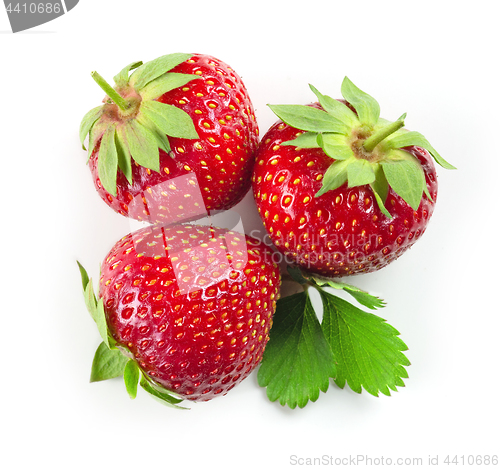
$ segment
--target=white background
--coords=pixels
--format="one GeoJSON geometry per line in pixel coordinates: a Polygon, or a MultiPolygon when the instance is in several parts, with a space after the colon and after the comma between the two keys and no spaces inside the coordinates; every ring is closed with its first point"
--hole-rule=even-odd
{"type": "MultiPolygon", "coordinates": [[[[2,208],[0,239],[2,254],[0,345],[2,354],[0,455],[7,467],[87,468],[152,465],[158,468],[189,467],[212,468],[287,468],[299,458],[366,456],[374,458],[422,457],[425,466],[429,456],[499,454],[499,327],[498,286],[500,197],[498,192],[499,156],[498,36],[494,1],[358,1],[218,2],[116,1],[82,0],[68,15],[24,33],[11,34],[6,12],[0,10],[0,141],[2,208]],[[440,190],[437,206],[425,236],[401,259],[379,272],[351,279],[355,284],[383,297],[389,305],[378,313],[401,332],[411,364],[406,387],[389,397],[355,393],[335,386],[305,408],[292,410],[268,401],[254,374],[226,396],[181,412],[162,406],[142,392],[131,402],[120,380],[89,384],[90,365],[100,338],[84,306],[76,260],[80,260],[95,278],[106,251],[129,229],[127,221],[107,207],[96,194],[78,137],[80,118],[101,101],[103,94],[89,75],[93,69],[110,80],[123,66],[135,60],[146,61],[171,52],[202,52],[224,60],[242,76],[255,106],[261,134],[276,120],[266,104],[307,103],[315,99],[307,85],[312,82],[321,92],[338,98],[344,75],[381,102],[382,116],[392,120],[407,112],[406,127],[421,132],[458,171],[438,169],[440,190]]],[[[250,193],[238,207],[247,231],[261,227],[250,193]]]]}

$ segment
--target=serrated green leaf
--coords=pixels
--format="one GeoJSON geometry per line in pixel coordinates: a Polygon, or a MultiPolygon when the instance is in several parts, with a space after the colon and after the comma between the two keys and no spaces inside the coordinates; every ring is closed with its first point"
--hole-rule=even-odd
{"type": "Polygon", "coordinates": [[[362,311],[346,301],[320,289],[323,305],[323,316],[322,329],[326,338],[338,361],[335,382],[340,388],[344,387],[346,382],[353,391],[360,393],[363,388],[372,395],[378,396],[379,392],[386,395],[390,395],[390,390],[397,391],[397,386],[404,386],[402,379],[408,377],[405,367],[411,364],[402,352],[408,348],[399,337],[399,332],[376,315],[362,311]]]}
{"type": "Polygon", "coordinates": [[[337,281],[331,278],[325,277],[318,275],[311,275],[306,277],[319,286],[328,286],[337,290],[344,290],[352,296],[362,305],[371,309],[381,308],[385,306],[385,302],[381,299],[359,288],[352,285],[337,281]]]}
{"type": "Polygon", "coordinates": [[[83,150],[86,150],[84,143],[87,136],[90,132],[96,121],[101,117],[103,110],[103,106],[101,105],[90,110],[83,118],[81,122],[79,131],[79,135],[83,150]]]}
{"type": "Polygon", "coordinates": [[[358,119],[355,113],[349,108],[344,104],[335,99],[331,98],[330,96],[324,95],[317,90],[314,86],[310,84],[309,86],[318,99],[320,104],[324,110],[341,121],[346,124],[346,133],[353,127],[359,125],[358,119]]]}
{"type": "Polygon", "coordinates": [[[141,107],[141,112],[138,118],[140,123],[141,116],[144,116],[152,122],[163,133],[169,136],[179,138],[194,139],[199,138],[191,117],[184,111],[174,106],[154,101],[145,101],[141,107]]]}
{"type": "Polygon", "coordinates": [[[332,163],[326,171],[323,178],[322,182],[322,186],[319,191],[315,195],[315,197],[319,197],[328,191],[336,189],[344,184],[347,180],[347,168],[351,160],[340,160],[332,163]]]}
{"type": "Polygon", "coordinates": [[[137,61],[131,63],[122,69],[114,78],[115,84],[116,82],[117,87],[122,87],[127,85],[129,80],[129,73],[143,64],[143,62],[141,61],[137,61]]]}
{"type": "Polygon", "coordinates": [[[188,410],[188,408],[176,405],[182,402],[182,398],[176,397],[176,394],[169,391],[165,389],[163,389],[147,380],[143,375],[140,381],[140,386],[147,392],[155,398],[165,405],[179,409],[188,410]]]}
{"type": "Polygon", "coordinates": [[[119,127],[118,130],[119,137],[124,144],[128,149],[132,157],[136,163],[146,168],[159,172],[159,149],[156,137],[150,130],[136,120],[131,120],[127,123],[119,127]]]}
{"type": "Polygon", "coordinates": [[[331,350],[327,343],[307,293],[303,292],[279,300],[273,320],[273,326],[270,332],[270,339],[266,347],[261,365],[258,372],[258,381],[260,386],[267,387],[268,398],[272,401],[279,400],[281,405],[287,405],[292,409],[298,406],[302,408],[310,401],[318,400],[320,390],[326,392],[329,386],[329,379],[335,376],[335,361],[331,350]]]}
{"type": "Polygon", "coordinates": [[[346,101],[353,106],[357,113],[359,121],[363,124],[372,127],[377,124],[380,114],[380,107],[377,101],[373,97],[362,91],[355,85],[352,82],[349,78],[345,77],[341,87],[341,92],[346,101]]]}
{"type": "Polygon", "coordinates": [[[387,137],[384,143],[385,148],[390,149],[397,149],[410,146],[418,146],[423,148],[428,151],[438,164],[447,169],[457,169],[445,160],[434,148],[423,135],[415,131],[409,131],[407,132],[403,132],[387,137]]]}
{"type": "Polygon", "coordinates": [[[306,131],[317,132],[326,132],[343,133],[345,130],[345,125],[337,119],[324,111],[310,106],[298,105],[268,105],[275,114],[285,123],[295,128],[306,131]]]}
{"type": "Polygon", "coordinates": [[[171,73],[165,73],[165,74],[152,81],[141,90],[140,94],[143,100],[147,101],[155,99],[170,91],[183,86],[193,80],[201,78],[191,74],[171,73]]]}
{"type": "Polygon", "coordinates": [[[115,133],[116,129],[114,125],[108,128],[102,137],[99,152],[98,160],[97,162],[99,178],[105,190],[112,195],[116,197],[117,192],[116,179],[117,181],[118,160],[118,156],[115,141],[115,133]]]}
{"type": "Polygon", "coordinates": [[[348,165],[347,169],[348,187],[355,187],[370,184],[375,181],[375,174],[372,166],[367,160],[361,159],[357,159],[348,165]]]}
{"type": "Polygon", "coordinates": [[[129,359],[126,364],[123,371],[123,376],[126,389],[131,399],[135,399],[137,395],[137,391],[140,377],[141,373],[137,364],[133,359],[129,359]]]}
{"type": "Polygon", "coordinates": [[[119,350],[110,350],[104,342],[101,343],[96,351],[93,361],[91,373],[90,382],[96,382],[123,376],[125,367],[129,359],[122,354],[119,350]]]}
{"type": "Polygon", "coordinates": [[[317,141],[318,134],[314,132],[304,132],[294,139],[281,143],[282,146],[295,146],[301,148],[318,148],[320,147],[317,141]]]}
{"type": "MultiPolygon", "coordinates": [[[[419,162],[406,152],[407,158],[395,161],[385,162],[381,163],[384,173],[389,184],[393,191],[397,193],[403,200],[415,210],[417,210],[421,201],[425,185],[425,178],[423,170],[419,162]]],[[[393,153],[400,150],[392,150],[393,153]]]]}
{"type": "Polygon", "coordinates": [[[192,54],[178,53],[174,53],[172,54],[165,55],[151,61],[145,63],[134,71],[129,80],[129,82],[138,92],[152,81],[169,71],[178,65],[192,57],[192,54]]]}
{"type": "Polygon", "coordinates": [[[317,141],[319,145],[328,156],[337,160],[345,160],[349,158],[354,157],[354,154],[351,147],[347,144],[345,135],[328,133],[318,134],[317,141]]]}
{"type": "Polygon", "coordinates": [[[108,335],[108,330],[105,312],[102,298],[100,298],[97,304],[95,321],[100,335],[103,341],[108,348],[112,348],[110,342],[108,335]]]}
{"type": "Polygon", "coordinates": [[[88,274],[85,269],[80,263],[81,262],[77,261],[77,265],[78,265],[81,277],[83,290],[85,291],[89,282],[89,278],[88,274]]]}

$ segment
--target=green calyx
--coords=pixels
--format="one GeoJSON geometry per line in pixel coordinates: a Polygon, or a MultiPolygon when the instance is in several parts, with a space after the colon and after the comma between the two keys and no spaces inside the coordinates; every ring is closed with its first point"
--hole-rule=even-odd
{"type": "Polygon", "coordinates": [[[171,150],[168,137],[197,139],[198,135],[191,117],[185,112],[174,106],[158,102],[157,99],[165,93],[182,86],[199,77],[195,75],[169,72],[175,67],[190,58],[191,54],[176,53],[163,56],[146,63],[134,62],[126,66],[114,77],[115,87],[110,86],[103,77],[96,72],[92,72],[91,76],[106,94],[103,105],[94,108],[85,115],[80,125],[80,140],[85,151],[84,143],[88,135],[88,153],[90,158],[99,142],[98,172],[103,188],[115,197],[117,193],[116,183],[118,170],[122,171],[129,183],[132,183],[132,160],[139,165],[155,171],[160,171],[159,156],[159,148],[169,154],[171,150]]]}
{"type": "Polygon", "coordinates": [[[108,327],[102,298],[98,299],[94,293],[93,284],[84,267],[77,261],[81,277],[83,291],[86,307],[96,325],[102,340],[94,355],[91,371],[90,382],[95,382],[122,377],[127,391],[131,399],[135,399],[137,395],[138,385],[157,400],[165,405],[179,409],[187,409],[178,405],[183,400],[179,395],[156,384],[147,374],[142,371],[128,350],[113,339],[108,327]]]}
{"type": "Polygon", "coordinates": [[[438,164],[447,169],[456,169],[452,165],[445,161],[421,133],[404,129],[405,113],[393,123],[380,118],[380,107],[376,100],[355,86],[346,76],[341,87],[342,95],[350,106],[321,93],[311,84],[310,88],[316,96],[322,109],[299,105],[273,105],[269,106],[276,115],[287,124],[305,132],[293,140],[282,143],[282,145],[306,148],[321,148],[325,154],[334,160],[325,173],[322,186],[315,196],[318,197],[347,183],[349,187],[370,185],[380,209],[388,218],[392,217],[384,205],[390,188],[416,211],[424,195],[431,199],[427,189],[424,173],[420,162],[410,153],[404,150],[405,147],[418,146],[427,150],[438,164]]]}

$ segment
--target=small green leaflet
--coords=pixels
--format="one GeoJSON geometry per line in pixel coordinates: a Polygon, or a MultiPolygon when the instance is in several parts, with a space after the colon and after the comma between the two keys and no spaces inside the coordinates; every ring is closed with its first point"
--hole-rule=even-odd
{"type": "Polygon", "coordinates": [[[326,112],[338,118],[341,122],[345,123],[345,133],[349,132],[350,128],[354,127],[360,123],[355,113],[348,107],[344,104],[335,99],[325,95],[321,94],[314,86],[310,84],[309,86],[318,99],[320,104],[326,112]]]}
{"type": "Polygon", "coordinates": [[[126,364],[123,371],[123,376],[126,389],[131,399],[135,399],[137,395],[137,390],[141,373],[137,364],[133,359],[129,359],[126,364]]]}
{"type": "Polygon", "coordinates": [[[118,127],[118,136],[127,147],[133,159],[140,165],[155,171],[159,172],[159,154],[157,141],[154,134],[142,124],[135,120],[130,120],[125,124],[118,127]]]}
{"type": "Polygon", "coordinates": [[[138,117],[140,123],[140,116],[144,115],[162,132],[167,135],[178,138],[194,139],[199,138],[191,118],[186,112],[174,106],[154,101],[145,101],[141,107],[141,113],[138,117]]]}
{"type": "Polygon", "coordinates": [[[114,125],[109,126],[102,137],[99,151],[98,166],[98,172],[100,180],[105,190],[109,192],[111,195],[116,196],[117,192],[116,182],[117,178],[118,162],[118,156],[115,141],[115,133],[116,127],[114,125]]]}
{"type": "Polygon", "coordinates": [[[431,154],[437,163],[446,169],[457,169],[445,160],[440,155],[432,146],[424,136],[418,132],[414,131],[407,131],[409,132],[400,133],[390,136],[383,142],[386,149],[396,149],[411,146],[418,146],[423,148],[431,154]]]}
{"type": "Polygon", "coordinates": [[[317,142],[318,144],[328,156],[336,160],[345,160],[354,157],[354,154],[351,147],[347,143],[346,136],[339,134],[328,133],[324,133],[317,136],[317,142]]]}
{"type": "Polygon", "coordinates": [[[390,390],[397,391],[397,386],[403,387],[405,383],[401,380],[408,377],[405,367],[411,364],[403,353],[408,348],[398,336],[399,332],[376,315],[364,312],[344,300],[319,289],[323,302],[324,307],[322,329],[327,340],[337,360],[337,375],[334,382],[342,389],[346,382],[353,391],[361,393],[362,389],[377,397],[379,392],[389,396],[390,390]]]}
{"type": "Polygon", "coordinates": [[[301,148],[319,148],[320,146],[317,141],[318,133],[314,132],[305,132],[300,134],[297,138],[281,143],[282,146],[295,146],[301,148]]]}
{"type": "Polygon", "coordinates": [[[103,110],[103,106],[101,105],[90,110],[83,118],[80,125],[79,135],[83,150],[86,150],[84,143],[87,136],[91,130],[97,120],[101,117],[103,110]]]}
{"type": "Polygon", "coordinates": [[[167,406],[185,410],[190,410],[187,408],[176,405],[183,401],[176,394],[158,386],[146,379],[143,373],[140,382],[140,386],[157,400],[167,406]]]}
{"type": "Polygon", "coordinates": [[[347,160],[341,160],[333,162],[328,168],[325,173],[323,179],[322,186],[319,191],[315,195],[315,197],[319,197],[328,191],[333,190],[343,185],[347,180],[347,169],[352,160],[349,159],[347,160]]]}
{"type": "Polygon", "coordinates": [[[365,185],[370,184],[375,181],[375,174],[372,166],[367,160],[361,159],[357,159],[347,166],[347,171],[348,187],[353,187],[365,185]]]}
{"type": "Polygon", "coordinates": [[[306,131],[317,132],[326,132],[343,133],[345,130],[345,125],[341,121],[322,110],[310,106],[298,105],[268,105],[275,114],[285,123],[295,128],[306,131]]]}
{"type": "Polygon", "coordinates": [[[143,61],[136,61],[138,62],[133,62],[122,69],[119,74],[117,74],[114,78],[115,84],[116,82],[117,87],[123,87],[127,85],[128,84],[129,76],[130,71],[131,71],[143,65],[143,61]]]}
{"type": "Polygon", "coordinates": [[[348,77],[345,77],[341,87],[341,92],[346,101],[354,107],[357,113],[359,121],[367,126],[372,127],[377,124],[380,114],[380,107],[377,101],[373,97],[362,91],[355,85],[352,82],[348,77]]]}
{"type": "Polygon", "coordinates": [[[336,281],[330,278],[324,277],[317,275],[313,275],[305,277],[317,284],[319,286],[328,286],[337,290],[344,290],[356,299],[362,305],[370,309],[375,309],[385,307],[385,302],[381,299],[372,295],[365,291],[355,286],[336,281]]]}
{"type": "Polygon", "coordinates": [[[84,291],[85,291],[90,280],[88,274],[85,269],[78,260],[77,262],[77,266],[78,265],[81,277],[82,285],[84,291]]]}
{"type": "Polygon", "coordinates": [[[423,170],[419,162],[412,156],[409,153],[398,150],[391,150],[391,152],[400,152],[403,156],[405,159],[398,160],[391,162],[382,162],[381,165],[388,183],[393,190],[409,205],[416,211],[419,207],[426,184],[423,170]]]}
{"type": "Polygon", "coordinates": [[[377,202],[377,204],[382,213],[388,218],[392,218],[392,216],[389,212],[385,206],[385,204],[389,190],[389,185],[385,176],[382,166],[378,164],[374,166],[375,180],[371,183],[371,187],[377,202]]]}
{"type": "Polygon", "coordinates": [[[270,332],[270,340],[266,347],[261,365],[258,372],[258,381],[260,386],[267,387],[268,398],[272,401],[279,400],[281,405],[287,405],[292,409],[298,406],[302,408],[310,401],[317,401],[320,391],[326,392],[329,386],[330,378],[335,376],[335,362],[334,357],[324,335],[307,293],[303,292],[279,300],[273,321],[273,326],[270,332]]]}
{"type": "Polygon", "coordinates": [[[108,330],[104,308],[103,300],[101,297],[97,303],[96,317],[95,320],[100,335],[104,343],[110,348],[112,347],[109,338],[108,334],[108,330]]]}
{"type": "Polygon", "coordinates": [[[118,137],[118,132],[115,132],[115,143],[118,161],[118,167],[122,172],[125,176],[128,181],[131,185],[133,181],[132,168],[132,159],[130,153],[128,149],[125,145],[121,138],[118,137]]]}
{"type": "Polygon", "coordinates": [[[96,382],[123,376],[125,367],[129,359],[122,354],[118,349],[110,350],[104,342],[101,343],[95,353],[92,365],[90,382],[96,382]]]}
{"type": "Polygon", "coordinates": [[[149,83],[178,65],[192,57],[193,54],[175,53],[173,54],[165,55],[151,61],[145,63],[134,71],[130,78],[129,83],[138,91],[144,88],[149,83]]]}
{"type": "Polygon", "coordinates": [[[199,78],[198,76],[189,74],[173,73],[166,73],[152,81],[141,90],[140,94],[143,100],[149,101],[155,99],[172,90],[185,85],[191,81],[199,78]]]}

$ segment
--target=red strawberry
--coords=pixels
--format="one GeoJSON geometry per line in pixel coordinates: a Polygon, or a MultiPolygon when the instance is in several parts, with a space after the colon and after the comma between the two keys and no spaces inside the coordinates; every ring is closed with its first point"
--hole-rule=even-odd
{"type": "Polygon", "coordinates": [[[148,227],[126,236],[113,247],[103,262],[99,286],[110,335],[136,362],[143,373],[156,384],[187,399],[204,401],[226,393],[250,374],[260,361],[265,347],[279,293],[280,279],[279,268],[271,261],[272,251],[259,240],[230,231],[205,226],[179,225],[148,227]]]}
{"type": "Polygon", "coordinates": [[[146,63],[138,62],[125,67],[115,78],[116,85],[114,89],[93,71],[93,77],[107,93],[103,105],[91,110],[82,121],[80,131],[82,144],[89,133],[89,164],[97,191],[102,198],[117,212],[136,219],[165,223],[200,217],[215,210],[226,210],[238,203],[249,189],[255,149],[258,143],[258,129],[252,104],[240,77],[225,63],[210,56],[197,54],[171,54],[146,63]],[[178,185],[187,187],[181,191],[170,188],[178,185]],[[191,197],[190,204],[186,204],[186,197],[191,197]]]}
{"type": "Polygon", "coordinates": [[[309,106],[269,106],[282,120],[273,125],[263,138],[257,153],[253,179],[254,196],[262,219],[273,242],[282,253],[308,271],[327,276],[342,276],[376,271],[394,260],[415,243],[422,235],[432,214],[437,194],[436,172],[431,156],[440,164],[449,169],[454,168],[444,160],[421,134],[403,129],[405,114],[393,124],[379,117],[379,104],[371,97],[357,88],[346,77],[342,86],[342,93],[346,101],[335,100],[322,94],[311,86],[320,102],[309,106]]]}

